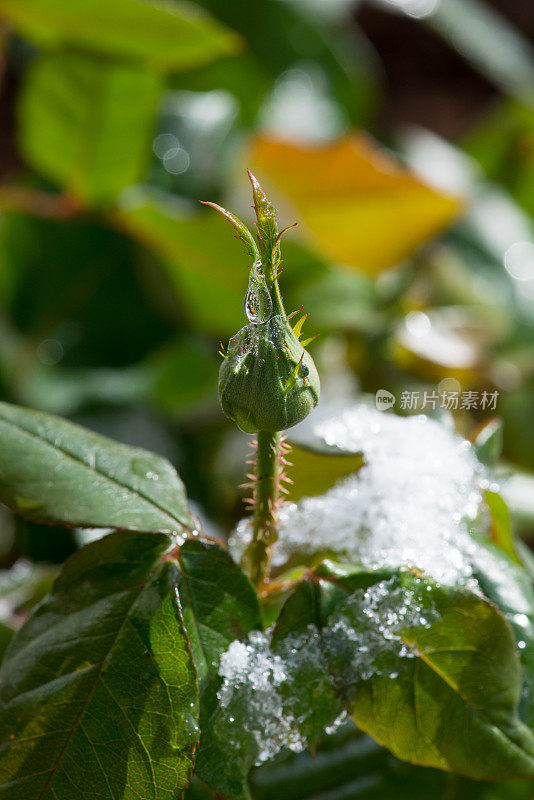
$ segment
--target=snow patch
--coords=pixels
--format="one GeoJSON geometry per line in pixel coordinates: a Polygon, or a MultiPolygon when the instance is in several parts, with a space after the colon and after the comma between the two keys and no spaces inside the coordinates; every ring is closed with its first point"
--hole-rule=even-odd
{"type": "MultiPolygon", "coordinates": [[[[414,590],[398,586],[398,578],[392,578],[351,594],[343,604],[332,623],[320,630],[311,623],[303,632],[287,635],[274,653],[270,646],[271,631],[250,633],[246,641],[234,641],[222,656],[219,669],[223,682],[218,693],[223,724],[218,731],[238,750],[243,747],[243,732],[254,740],[257,747],[256,765],[268,760],[284,747],[297,752],[304,750],[307,744],[303,731],[309,718],[318,712],[309,699],[313,694],[314,682],[324,680],[333,665],[331,679],[335,688],[329,698],[330,723],[325,725],[325,734],[331,734],[348,718],[339,697],[360,681],[379,675],[396,678],[403,666],[403,660],[415,657],[403,640],[400,632],[405,628],[426,627],[439,615],[427,604],[423,607],[414,590]],[[235,722],[235,739],[231,734],[235,722]]],[[[322,703],[326,702],[324,692],[320,692],[322,703]]]]}
{"type": "MultiPolygon", "coordinates": [[[[298,503],[288,503],[280,509],[279,540],[273,551],[273,566],[281,566],[298,554],[334,553],[369,568],[388,566],[415,566],[439,582],[450,584],[469,581],[472,573],[470,561],[477,547],[467,528],[480,512],[483,489],[488,488],[489,481],[470,444],[443,425],[425,416],[404,418],[360,405],[342,408],[335,414],[329,408],[305,421],[313,437],[344,449],[364,452],[365,465],[357,473],[341,481],[322,496],[306,498],[298,503]]],[[[229,542],[234,554],[239,555],[251,537],[250,519],[243,519],[229,542]]]]}

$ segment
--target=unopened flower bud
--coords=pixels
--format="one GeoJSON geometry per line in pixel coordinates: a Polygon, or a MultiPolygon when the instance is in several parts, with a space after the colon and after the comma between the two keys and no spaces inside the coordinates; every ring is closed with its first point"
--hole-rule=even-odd
{"type": "Polygon", "coordinates": [[[275,432],[287,429],[302,421],[317,404],[320,390],[320,381],[313,359],[303,348],[286,319],[279,315],[273,315],[265,322],[258,324],[250,323],[243,328],[231,339],[226,356],[220,367],[219,378],[219,398],[224,412],[242,430],[248,433],[263,431],[275,432]]]}
{"type": "Polygon", "coordinates": [[[231,339],[219,371],[219,397],[223,411],[242,430],[248,433],[281,431],[300,423],[318,403],[320,388],[320,381],[313,359],[304,347],[310,339],[302,343],[298,340],[304,317],[292,329],[284,310],[277,284],[280,261],[280,241],[284,231],[279,234],[276,225],[276,213],[255,177],[249,172],[252,184],[258,231],[258,245],[244,224],[226,210],[212,203],[208,203],[222,214],[232,224],[252,261],[244,308],[248,323],[231,339]]]}

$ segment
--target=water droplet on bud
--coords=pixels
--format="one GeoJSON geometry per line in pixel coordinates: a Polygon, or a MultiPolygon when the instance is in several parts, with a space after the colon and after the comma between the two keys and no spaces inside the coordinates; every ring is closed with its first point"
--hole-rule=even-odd
{"type": "Polygon", "coordinates": [[[265,280],[261,271],[261,264],[255,263],[251,269],[247,291],[244,303],[244,312],[249,322],[255,324],[261,324],[267,321],[272,315],[272,301],[265,280]]]}

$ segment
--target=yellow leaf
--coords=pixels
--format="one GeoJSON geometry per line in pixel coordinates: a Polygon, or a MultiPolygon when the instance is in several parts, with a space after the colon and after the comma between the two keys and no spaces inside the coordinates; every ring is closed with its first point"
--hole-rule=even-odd
{"type": "Polygon", "coordinates": [[[295,217],[304,224],[318,248],[333,261],[349,264],[370,273],[374,273],[392,266],[415,250],[422,243],[447,227],[462,208],[458,198],[441,194],[418,180],[366,135],[358,133],[324,145],[296,144],[265,137],[254,139],[248,164],[263,182],[270,183],[282,194],[282,198],[293,205],[295,217]]]}

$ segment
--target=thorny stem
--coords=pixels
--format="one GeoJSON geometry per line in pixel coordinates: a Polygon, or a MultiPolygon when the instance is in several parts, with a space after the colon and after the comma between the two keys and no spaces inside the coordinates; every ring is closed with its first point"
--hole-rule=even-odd
{"type": "MultiPolygon", "coordinates": [[[[284,481],[292,483],[284,474],[284,465],[289,463],[283,458],[290,450],[281,431],[261,430],[261,423],[253,425],[252,430],[258,430],[254,444],[255,458],[247,463],[253,463],[253,472],[247,475],[249,482],[243,485],[252,489],[252,498],[248,500],[253,510],[252,538],[243,556],[242,565],[260,592],[268,582],[271,550],[278,537],[277,513],[281,495],[287,493],[287,489],[281,485],[284,481]]],[[[287,319],[278,283],[281,263],[280,244],[282,237],[291,226],[279,232],[276,223],[276,211],[266,196],[261,186],[253,174],[247,170],[252,184],[257,231],[257,243],[248,229],[232,214],[214,203],[208,203],[229,220],[253,261],[250,276],[257,280],[256,269],[261,264],[262,276],[271,301],[269,310],[271,314],[287,319]]],[[[279,389],[284,400],[287,393],[294,388],[294,383],[289,385],[290,378],[294,381],[304,357],[304,350],[300,361],[286,379],[286,384],[279,389]]],[[[290,427],[300,419],[288,419],[285,413],[278,418],[290,427]]],[[[280,380],[273,371],[265,370],[265,380],[280,380]]],[[[266,427],[275,427],[271,418],[266,427]]]]}
{"type": "Polygon", "coordinates": [[[282,464],[288,463],[283,459],[289,448],[280,432],[259,431],[255,444],[257,448],[254,474],[249,476],[252,480],[253,496],[253,530],[252,539],[243,556],[243,565],[252,580],[259,589],[268,581],[271,549],[278,537],[276,512],[280,503],[280,494],[284,492],[281,483],[285,478],[282,464]]]}
{"type": "MultiPolygon", "coordinates": [[[[251,477],[253,492],[253,537],[243,556],[243,566],[254,583],[260,590],[268,580],[269,574],[271,549],[278,537],[277,509],[280,504],[280,494],[285,492],[280,483],[286,479],[282,464],[287,463],[283,457],[289,448],[280,432],[259,431],[254,446],[256,450],[255,471],[251,477]]],[[[266,281],[273,305],[273,312],[285,316],[285,313],[277,279],[277,272],[275,264],[270,263],[270,273],[266,270],[266,281]]]]}

